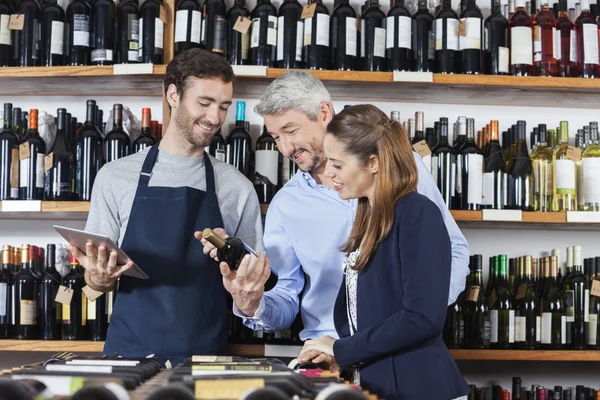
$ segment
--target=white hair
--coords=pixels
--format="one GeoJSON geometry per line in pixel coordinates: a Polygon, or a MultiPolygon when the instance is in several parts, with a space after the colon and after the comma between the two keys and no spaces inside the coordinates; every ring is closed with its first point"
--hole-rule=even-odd
{"type": "Polygon", "coordinates": [[[303,71],[290,71],[275,80],[269,85],[255,108],[255,112],[261,116],[270,115],[278,115],[290,110],[295,110],[304,114],[312,121],[317,121],[321,103],[326,102],[332,105],[330,95],[322,82],[311,74],[303,71]]]}

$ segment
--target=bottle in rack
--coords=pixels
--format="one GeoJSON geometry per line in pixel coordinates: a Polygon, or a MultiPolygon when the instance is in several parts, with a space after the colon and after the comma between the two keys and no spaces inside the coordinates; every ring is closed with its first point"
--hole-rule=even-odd
{"type": "Polygon", "coordinates": [[[600,271],[600,257],[596,257],[593,261],[594,269],[595,274],[590,284],[589,310],[588,327],[587,331],[588,339],[588,349],[596,350],[600,350],[600,333],[598,316],[600,313],[600,296],[598,296],[597,288],[600,283],[600,275],[598,274],[600,271]]]}
{"type": "Polygon", "coordinates": [[[8,22],[10,19],[10,15],[14,14],[13,10],[13,6],[8,2],[2,2],[0,5],[0,20],[2,21],[0,24],[0,67],[11,66],[12,48],[12,36],[11,30],[8,29],[8,22]]]}
{"type": "Polygon", "coordinates": [[[539,348],[541,341],[541,317],[539,300],[535,291],[535,284],[532,275],[532,257],[528,255],[523,258],[524,268],[523,274],[516,289],[515,302],[515,341],[516,347],[520,349],[533,350],[539,348]]]}
{"type": "Polygon", "coordinates": [[[38,131],[38,109],[31,109],[30,114],[29,129],[20,148],[20,177],[19,200],[43,200],[44,197],[45,159],[46,146],[38,131]]]}
{"type": "Polygon", "coordinates": [[[432,175],[437,185],[448,208],[450,209],[454,198],[455,190],[456,168],[456,157],[454,151],[448,142],[448,118],[440,118],[440,140],[432,150],[432,175]]]}
{"type": "Polygon", "coordinates": [[[468,0],[466,8],[461,13],[459,27],[459,43],[461,71],[464,74],[479,74],[483,73],[482,41],[483,21],[483,16],[475,0],[468,0]]]}
{"type": "Polygon", "coordinates": [[[433,72],[435,65],[435,51],[436,41],[434,27],[434,18],[428,7],[427,0],[419,0],[417,10],[412,16],[412,49],[411,70],[419,72],[433,72]]]}
{"type": "Polygon", "coordinates": [[[226,157],[227,151],[225,139],[223,137],[220,129],[214,134],[213,138],[209,147],[209,154],[218,160],[226,163],[226,157]]]}
{"type": "Polygon", "coordinates": [[[330,19],[329,12],[321,0],[309,0],[309,5],[317,3],[314,15],[310,18],[304,18],[304,60],[308,69],[325,70],[329,68],[329,63],[331,58],[330,43],[330,19]]]}
{"type": "Polygon", "coordinates": [[[331,18],[330,34],[331,44],[331,68],[334,70],[353,70],[356,64],[358,45],[357,15],[354,9],[350,4],[348,0],[340,0],[337,5],[333,10],[331,18]]]}
{"type": "Polygon", "coordinates": [[[73,0],[67,8],[67,15],[66,19],[68,31],[65,37],[67,41],[66,45],[67,53],[67,65],[90,65],[90,44],[91,46],[90,33],[91,7],[86,0],[73,0]]]}
{"type": "Polygon", "coordinates": [[[436,39],[435,52],[436,72],[446,74],[459,72],[459,39],[458,35],[459,21],[458,16],[452,8],[451,0],[442,0],[442,7],[439,12],[435,15],[435,37],[436,39]]]}
{"type": "Polygon", "coordinates": [[[40,278],[39,291],[38,318],[39,338],[43,340],[59,340],[61,336],[62,304],[55,301],[59,287],[62,283],[62,278],[55,266],[56,248],[55,244],[48,244],[46,254],[46,267],[40,278]]]}
{"type": "Polygon", "coordinates": [[[65,64],[64,53],[64,41],[65,13],[61,6],[57,4],[56,0],[48,0],[41,12],[42,17],[41,26],[41,66],[60,66],[65,64]]]}
{"type": "Polygon", "coordinates": [[[85,281],[78,269],[80,265],[73,255],[70,256],[70,270],[63,279],[63,286],[72,290],[72,296],[69,304],[62,304],[62,340],[81,340],[85,339],[85,333],[87,322],[87,298],[85,294],[82,290],[85,285],[85,281]]]}
{"type": "Polygon", "coordinates": [[[90,201],[93,186],[95,178],[103,163],[102,154],[102,147],[103,141],[102,136],[96,126],[96,102],[93,100],[87,100],[87,115],[85,123],[79,129],[77,133],[76,158],[77,162],[76,167],[76,192],[78,200],[83,201],[90,201]]]}
{"type": "Polygon", "coordinates": [[[368,5],[361,17],[361,56],[363,60],[363,71],[387,71],[386,48],[386,17],[380,7],[379,0],[368,0],[368,5]]]}
{"type": "Polygon", "coordinates": [[[554,165],[553,175],[554,183],[553,188],[554,194],[553,211],[577,211],[577,177],[576,164],[574,160],[570,159],[568,155],[570,147],[568,143],[569,131],[568,121],[560,121],[559,144],[555,149],[553,155],[553,167],[554,165]]]}
{"type": "Polygon", "coordinates": [[[457,205],[463,210],[480,210],[482,206],[483,163],[483,157],[480,150],[475,143],[475,136],[474,120],[471,118],[467,118],[467,138],[465,143],[461,146],[457,155],[457,181],[460,181],[460,185],[457,184],[457,205]]]}
{"type": "Polygon", "coordinates": [[[20,140],[17,134],[13,129],[13,112],[12,103],[4,103],[4,118],[3,129],[0,133],[0,200],[15,200],[19,198],[19,146],[20,140]]]}
{"type": "Polygon", "coordinates": [[[116,8],[114,0],[94,0],[92,7],[91,30],[90,30],[92,42],[91,43],[91,61],[92,65],[114,65],[115,26],[116,28],[116,8]]]}
{"type": "Polygon", "coordinates": [[[589,322],[589,289],[587,280],[582,271],[583,265],[582,250],[581,246],[574,246],[573,251],[573,269],[567,280],[565,287],[565,305],[567,317],[566,316],[567,328],[571,334],[571,338],[570,349],[585,349],[588,343],[587,336],[587,325],[589,322]]]}
{"type": "Polygon", "coordinates": [[[12,30],[13,62],[13,66],[24,67],[37,66],[41,66],[40,37],[40,24],[41,18],[39,6],[36,0],[19,0],[15,7],[15,14],[22,14],[23,22],[23,28],[20,30],[12,30]]]}
{"type": "Polygon", "coordinates": [[[113,126],[111,131],[107,133],[104,139],[104,154],[106,163],[128,156],[130,147],[130,139],[128,134],[123,129],[123,104],[114,104],[113,109],[113,126]]]}
{"type": "Polygon", "coordinates": [[[406,7],[404,0],[392,0],[392,6],[388,13],[385,27],[386,31],[386,49],[385,51],[389,69],[393,71],[410,71],[411,67],[412,49],[411,51],[412,41],[412,20],[410,12],[406,7]]]}
{"type": "MultiPolygon", "coordinates": [[[[236,0],[231,8],[227,12],[226,17],[227,21],[226,38],[226,57],[231,65],[246,65],[250,63],[249,48],[250,50],[250,27],[246,33],[243,33],[233,29],[240,18],[250,18],[250,13],[245,4],[245,0],[236,0]]],[[[279,24],[281,26],[281,20],[279,24]]]]}
{"type": "Polygon", "coordinates": [[[462,304],[464,303],[464,292],[462,292],[456,301],[448,307],[446,317],[445,324],[443,330],[443,339],[446,345],[450,349],[459,349],[464,347],[464,331],[465,327],[464,324],[462,304]]]}
{"type": "Polygon", "coordinates": [[[12,338],[12,312],[12,282],[13,278],[12,273],[12,260],[13,254],[12,249],[9,245],[4,245],[1,252],[0,277],[0,339],[8,339],[12,338]]]}
{"type": "Polygon", "coordinates": [[[581,12],[574,24],[576,33],[577,53],[577,67],[580,77],[587,78],[596,78],[600,77],[599,63],[600,65],[598,43],[598,25],[595,17],[590,13],[589,0],[580,0],[581,8],[581,12]]]}
{"type": "Polygon", "coordinates": [[[232,131],[227,139],[227,162],[237,168],[244,176],[248,177],[250,172],[251,142],[250,134],[245,126],[245,102],[239,100],[236,105],[236,124],[234,130],[232,131]]]}
{"type": "Polygon", "coordinates": [[[152,146],[157,142],[151,134],[151,108],[142,108],[142,121],[141,126],[142,126],[140,135],[133,141],[131,154],[134,154],[148,147],[152,146]]]}
{"type": "Polygon", "coordinates": [[[598,125],[597,123],[591,123],[590,135],[591,143],[587,149],[583,152],[581,166],[579,166],[582,179],[583,187],[579,187],[579,192],[583,194],[582,199],[582,204],[578,204],[580,209],[587,211],[600,211],[600,151],[598,125]]]}
{"type": "Polygon", "coordinates": [[[553,155],[551,150],[547,147],[547,132],[546,125],[542,124],[539,128],[539,136],[536,149],[531,155],[531,159],[533,168],[534,180],[534,201],[533,203],[534,211],[547,212],[552,211],[553,187],[553,170],[552,159],[553,155]]]}
{"type": "Polygon", "coordinates": [[[503,254],[498,256],[499,264],[499,271],[498,278],[489,296],[488,301],[490,309],[491,333],[491,348],[500,349],[511,349],[515,341],[514,335],[515,319],[515,312],[513,306],[512,298],[507,277],[507,256],[503,254]]]}
{"type": "MultiPolygon", "coordinates": [[[[175,18],[174,49],[174,55],[176,56],[191,48],[199,48],[201,41],[201,26],[202,22],[201,5],[198,0],[184,0],[178,2],[175,18]]],[[[234,25],[237,21],[233,21],[234,25]]]]}
{"type": "Polygon", "coordinates": [[[107,304],[108,297],[107,293],[102,293],[100,296],[93,300],[87,297],[85,307],[87,307],[87,339],[94,341],[105,341],[108,327],[108,302],[107,304]]]}
{"type": "Polygon", "coordinates": [[[483,50],[484,50],[484,66],[486,74],[495,75],[507,75],[509,72],[509,54],[508,31],[508,21],[502,13],[500,0],[492,0],[492,11],[490,15],[485,21],[485,30],[483,50]]]}
{"type": "Polygon", "coordinates": [[[549,276],[542,297],[542,305],[541,314],[542,318],[541,339],[541,349],[561,349],[566,339],[566,317],[564,313],[564,307],[561,296],[561,290],[557,274],[558,266],[558,261],[557,256],[552,256],[543,258],[543,262],[547,267],[549,263],[549,276]]]}
{"type": "Polygon", "coordinates": [[[127,63],[138,63],[139,27],[139,9],[136,1],[132,0],[127,0],[119,3],[116,16],[117,26],[115,35],[116,37],[116,47],[115,62],[120,64],[127,63]]]}
{"type": "Polygon", "coordinates": [[[48,156],[52,162],[52,167],[46,171],[45,182],[45,196],[46,200],[62,200],[64,201],[73,199],[73,185],[75,178],[75,167],[74,152],[70,142],[67,137],[66,126],[66,111],[63,107],[57,110],[57,136],[52,148],[49,152],[48,156]]]}
{"type": "Polygon", "coordinates": [[[269,133],[264,125],[263,133],[258,139],[256,143],[255,160],[255,166],[254,185],[260,203],[270,203],[279,188],[280,176],[280,154],[276,143],[269,133]]]}
{"type": "Polygon", "coordinates": [[[502,209],[504,205],[504,193],[506,178],[504,171],[505,164],[502,149],[499,142],[498,127],[498,120],[492,120],[490,126],[490,142],[486,147],[484,154],[484,167],[482,189],[482,208],[491,209],[502,209]]]}
{"type": "Polygon", "coordinates": [[[548,4],[548,0],[541,0],[540,3],[541,8],[535,16],[533,23],[534,65],[534,74],[537,76],[543,76],[550,77],[557,76],[557,65],[554,42],[556,39],[555,27],[556,21],[554,15],[549,9],[548,4]]]}
{"type": "Polygon", "coordinates": [[[467,349],[485,349],[490,347],[490,330],[491,330],[488,305],[483,285],[482,274],[482,254],[471,255],[472,271],[471,285],[467,289],[465,301],[463,308],[464,318],[464,344],[467,349]]]}
{"type": "Polygon", "coordinates": [[[21,340],[31,340],[37,338],[37,278],[31,267],[30,259],[37,257],[34,249],[27,245],[23,245],[21,249],[21,268],[14,278],[14,298],[15,302],[14,309],[14,319],[15,323],[14,338],[21,340]]]}
{"type": "Polygon", "coordinates": [[[203,6],[203,16],[201,42],[202,47],[209,51],[219,53],[225,55],[226,23],[226,5],[224,0],[206,0],[203,6]]]}
{"type": "Polygon", "coordinates": [[[252,23],[250,45],[250,61],[252,65],[257,65],[269,67],[274,67],[277,57],[277,39],[278,25],[277,10],[270,0],[259,0],[257,4],[251,13],[252,23]]]}
{"type": "Polygon", "coordinates": [[[164,21],[160,18],[163,5],[163,0],[145,0],[141,6],[140,11],[139,28],[138,61],[142,63],[163,64],[164,34],[164,21]]]}
{"type": "Polygon", "coordinates": [[[557,60],[558,68],[558,76],[563,77],[578,77],[577,64],[577,56],[576,33],[573,22],[569,18],[567,7],[567,0],[559,0],[559,12],[558,17],[555,23],[556,36],[555,43],[555,56],[557,60]]]}
{"type": "Polygon", "coordinates": [[[532,21],[525,8],[525,0],[515,0],[515,12],[509,20],[510,67],[510,74],[520,76],[531,76],[533,72],[533,51],[532,28],[532,21]]]}
{"type": "Polygon", "coordinates": [[[515,145],[515,150],[514,157],[508,162],[507,175],[507,208],[525,211],[533,211],[533,172],[532,163],[528,153],[526,141],[526,121],[518,121],[516,130],[517,132],[517,142],[515,145]]]}

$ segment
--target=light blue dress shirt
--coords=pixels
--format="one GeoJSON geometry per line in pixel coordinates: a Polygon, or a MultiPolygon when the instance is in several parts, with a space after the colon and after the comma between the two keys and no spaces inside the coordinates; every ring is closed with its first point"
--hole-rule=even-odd
{"type": "MultiPolygon", "coordinates": [[[[278,331],[287,329],[292,323],[301,307],[304,328],[300,335],[301,341],[326,335],[338,338],[333,319],[333,309],[343,278],[342,265],[345,254],[339,250],[349,236],[355,216],[357,200],[341,200],[336,191],[324,185],[317,184],[309,173],[299,172],[280,190],[270,204],[266,218],[264,237],[264,243],[271,268],[278,276],[278,283],[273,289],[265,293],[253,318],[247,318],[234,305],[234,314],[244,318],[244,324],[255,330],[278,331]],[[299,299],[306,282],[306,289],[299,299]]],[[[469,272],[469,248],[467,242],[447,208],[432,177],[419,156],[414,152],[419,174],[417,191],[430,199],[441,209],[452,244],[452,270],[448,304],[453,303],[465,287],[465,280],[469,272]]],[[[432,251],[435,251],[435,243],[431,243],[432,251]]]]}

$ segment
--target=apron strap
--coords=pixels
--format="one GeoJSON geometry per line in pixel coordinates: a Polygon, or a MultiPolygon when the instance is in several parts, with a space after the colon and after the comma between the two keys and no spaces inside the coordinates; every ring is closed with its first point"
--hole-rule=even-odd
{"type": "Polygon", "coordinates": [[[206,182],[206,192],[208,195],[208,203],[211,205],[218,205],[218,201],[216,193],[214,170],[209,156],[205,150],[204,155],[205,166],[206,182]]]}
{"type": "Polygon", "coordinates": [[[152,174],[152,171],[157,158],[158,152],[158,142],[152,146],[144,161],[140,175],[138,184],[138,188],[144,188],[148,187],[149,181],[152,174]]]}

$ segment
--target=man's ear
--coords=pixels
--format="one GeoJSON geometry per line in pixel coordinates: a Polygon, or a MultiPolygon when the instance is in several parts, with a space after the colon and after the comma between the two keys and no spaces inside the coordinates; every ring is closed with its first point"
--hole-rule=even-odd
{"type": "Polygon", "coordinates": [[[329,123],[332,119],[334,115],[333,110],[331,103],[327,102],[321,102],[320,107],[318,121],[324,124],[324,125],[328,125],[329,123]]]}
{"type": "Polygon", "coordinates": [[[171,108],[177,108],[180,100],[180,97],[176,87],[175,84],[170,84],[167,90],[166,97],[167,100],[171,108]]]}

